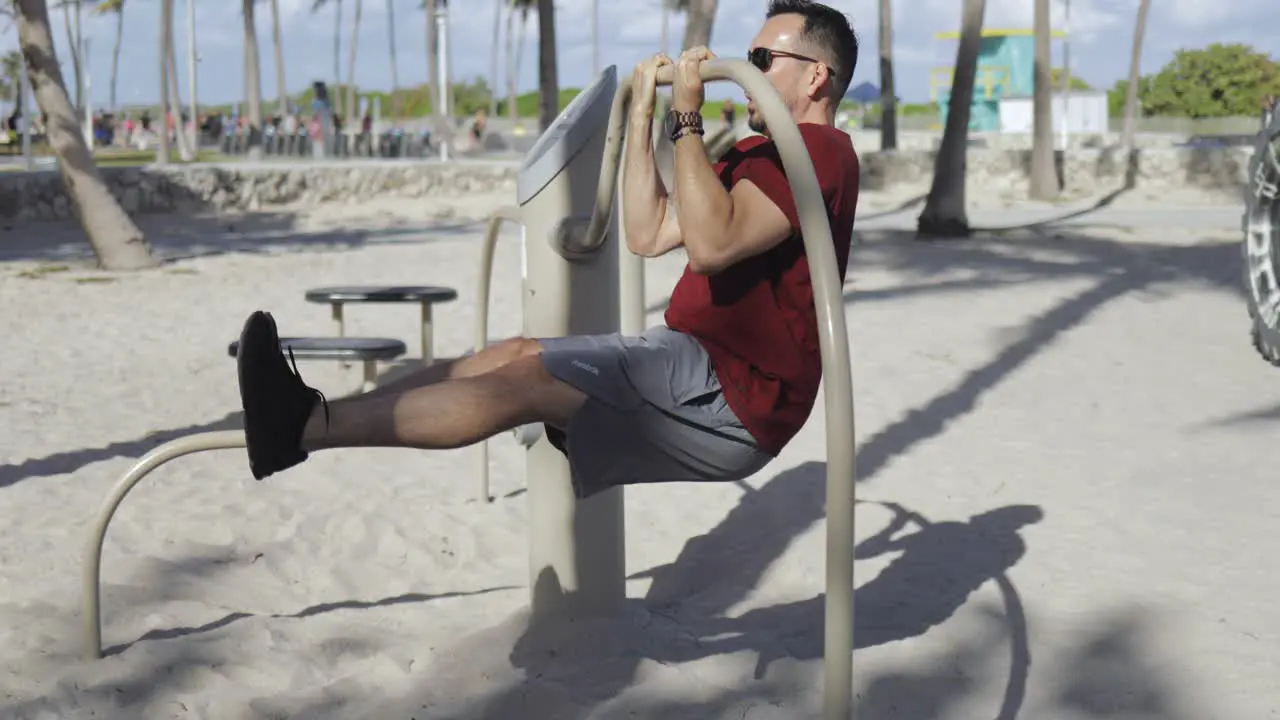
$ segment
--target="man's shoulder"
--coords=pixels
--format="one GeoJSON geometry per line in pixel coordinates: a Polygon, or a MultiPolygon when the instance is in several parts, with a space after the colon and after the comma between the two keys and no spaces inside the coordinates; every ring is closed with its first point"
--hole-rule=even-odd
{"type": "MultiPolygon", "coordinates": [[[[849,134],[833,126],[815,123],[801,123],[797,126],[806,145],[812,155],[819,150],[822,158],[833,157],[837,159],[852,159],[856,162],[857,156],[849,134]]],[[[776,155],[776,146],[772,138],[760,135],[751,135],[740,140],[733,146],[732,151],[738,154],[746,156],[765,154],[776,155]]]]}

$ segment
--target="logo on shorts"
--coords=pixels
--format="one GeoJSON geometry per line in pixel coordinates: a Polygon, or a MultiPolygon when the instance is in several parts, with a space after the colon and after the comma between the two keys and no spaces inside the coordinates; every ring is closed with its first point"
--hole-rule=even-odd
{"type": "Polygon", "coordinates": [[[585,371],[589,372],[596,376],[600,376],[600,371],[597,367],[590,365],[578,360],[572,360],[570,364],[573,366],[585,371]]]}

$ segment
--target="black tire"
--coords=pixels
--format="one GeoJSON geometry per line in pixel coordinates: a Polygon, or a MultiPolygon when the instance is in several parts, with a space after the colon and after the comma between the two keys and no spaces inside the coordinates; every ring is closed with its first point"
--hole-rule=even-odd
{"type": "Polygon", "coordinates": [[[1257,143],[1248,167],[1248,181],[1245,194],[1246,206],[1242,222],[1244,237],[1242,243],[1243,277],[1247,302],[1252,324],[1251,333],[1254,347],[1261,356],[1273,365],[1280,366],[1280,109],[1276,109],[1263,131],[1259,133],[1257,143]]]}

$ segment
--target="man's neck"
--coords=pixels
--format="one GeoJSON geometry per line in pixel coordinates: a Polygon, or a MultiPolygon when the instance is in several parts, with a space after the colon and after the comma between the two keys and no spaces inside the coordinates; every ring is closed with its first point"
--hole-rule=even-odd
{"type": "Polygon", "coordinates": [[[812,105],[794,115],[793,120],[798,124],[807,124],[834,125],[834,113],[826,104],[820,105],[812,105]]]}

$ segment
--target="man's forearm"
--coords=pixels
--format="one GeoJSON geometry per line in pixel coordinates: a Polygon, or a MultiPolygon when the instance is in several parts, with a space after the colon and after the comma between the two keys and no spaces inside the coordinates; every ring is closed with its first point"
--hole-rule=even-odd
{"type": "Polygon", "coordinates": [[[651,142],[652,118],[633,115],[629,122],[623,172],[623,225],[626,235],[628,249],[637,254],[647,255],[654,245],[667,209],[667,193],[657,169],[651,142]]]}
{"type": "Polygon", "coordinates": [[[675,200],[680,207],[685,249],[693,265],[713,263],[729,240],[726,232],[732,218],[733,206],[729,192],[725,189],[710,162],[701,135],[688,135],[675,142],[675,200]]]}

